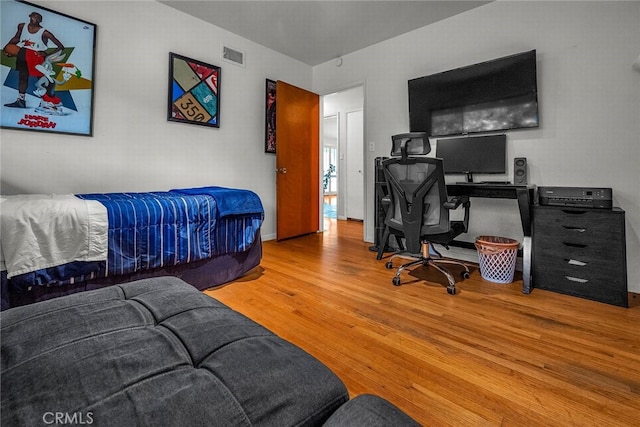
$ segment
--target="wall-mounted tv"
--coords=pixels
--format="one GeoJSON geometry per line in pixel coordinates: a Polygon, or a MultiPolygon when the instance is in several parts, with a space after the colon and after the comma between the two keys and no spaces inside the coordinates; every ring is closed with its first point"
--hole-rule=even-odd
{"type": "Polygon", "coordinates": [[[408,80],[410,132],[425,132],[431,136],[465,135],[482,132],[502,131],[523,128],[534,128],[539,126],[537,90],[536,50],[525,52],[419,78],[408,80]]]}

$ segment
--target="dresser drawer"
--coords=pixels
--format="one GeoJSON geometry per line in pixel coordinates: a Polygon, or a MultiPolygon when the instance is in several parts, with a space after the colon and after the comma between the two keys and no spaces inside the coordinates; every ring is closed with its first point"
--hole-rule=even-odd
{"type": "Polygon", "coordinates": [[[611,282],[610,278],[597,277],[582,277],[578,275],[571,275],[571,271],[545,270],[535,271],[533,278],[535,287],[569,295],[593,300],[619,306],[628,307],[628,297],[626,283],[623,284],[611,282]]]}
{"type": "Polygon", "coordinates": [[[533,223],[536,237],[543,238],[548,237],[557,241],[561,240],[578,243],[620,241],[624,236],[624,215],[612,215],[610,210],[606,213],[580,210],[560,209],[550,209],[536,208],[533,223]]]}
{"type": "Polygon", "coordinates": [[[620,242],[611,242],[607,243],[597,242],[590,242],[578,243],[566,241],[553,241],[549,239],[542,239],[534,238],[533,247],[536,262],[541,262],[559,260],[572,260],[593,265],[605,266],[610,264],[619,266],[621,258],[625,256],[625,248],[621,246],[620,242]]]}
{"type": "Polygon", "coordinates": [[[535,259],[539,263],[535,273],[543,273],[560,278],[573,278],[575,282],[596,282],[605,287],[613,289],[626,288],[626,275],[620,271],[619,264],[611,263],[583,262],[572,259],[554,258],[541,260],[535,259]]]}
{"type": "Polygon", "coordinates": [[[618,208],[608,209],[587,209],[565,208],[542,206],[535,206],[535,216],[543,222],[549,225],[560,222],[569,221],[573,223],[577,226],[587,227],[588,226],[598,226],[598,224],[624,221],[624,211],[618,208]]]}

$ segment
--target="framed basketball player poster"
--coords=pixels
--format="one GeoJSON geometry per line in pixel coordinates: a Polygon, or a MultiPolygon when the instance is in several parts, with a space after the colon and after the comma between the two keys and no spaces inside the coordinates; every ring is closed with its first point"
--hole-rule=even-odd
{"type": "Polygon", "coordinates": [[[0,41],[2,51],[0,58],[0,125],[4,128],[92,136],[93,131],[94,77],[96,34],[96,25],[80,19],[23,1],[11,0],[1,0],[0,5],[1,10],[0,41]]]}
{"type": "Polygon", "coordinates": [[[170,53],[169,70],[169,83],[168,120],[219,128],[220,122],[220,80],[221,68],[174,53],[170,53]]]}

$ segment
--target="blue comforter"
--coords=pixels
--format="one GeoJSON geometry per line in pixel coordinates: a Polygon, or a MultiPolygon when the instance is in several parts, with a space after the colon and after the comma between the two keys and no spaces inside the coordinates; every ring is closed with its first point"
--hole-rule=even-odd
{"type": "Polygon", "coordinates": [[[219,187],[205,187],[201,188],[177,189],[166,192],[86,194],[76,195],[83,199],[100,201],[108,210],[108,257],[106,262],[76,262],[12,277],[13,286],[27,287],[35,285],[62,285],[95,278],[127,274],[137,271],[187,263],[213,257],[221,254],[247,251],[257,238],[264,216],[263,206],[258,196],[252,191],[219,187]]]}
{"type": "Polygon", "coordinates": [[[183,189],[175,189],[170,191],[182,194],[195,195],[207,195],[214,198],[217,206],[218,212],[220,216],[251,214],[263,212],[263,206],[258,196],[254,193],[248,190],[235,189],[215,186],[206,187],[183,189]]]}

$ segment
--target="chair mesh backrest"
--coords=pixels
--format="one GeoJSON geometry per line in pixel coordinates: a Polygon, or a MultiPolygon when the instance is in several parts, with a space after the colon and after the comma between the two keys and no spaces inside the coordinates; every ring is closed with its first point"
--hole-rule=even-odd
{"type": "Polygon", "coordinates": [[[384,161],[382,165],[389,188],[392,204],[392,210],[387,218],[387,224],[395,228],[401,228],[405,236],[407,248],[410,252],[417,252],[420,246],[420,238],[435,234],[445,233],[450,230],[449,215],[449,210],[442,206],[448,200],[442,164],[442,159],[429,157],[415,157],[413,158],[392,158],[384,161]]]}

